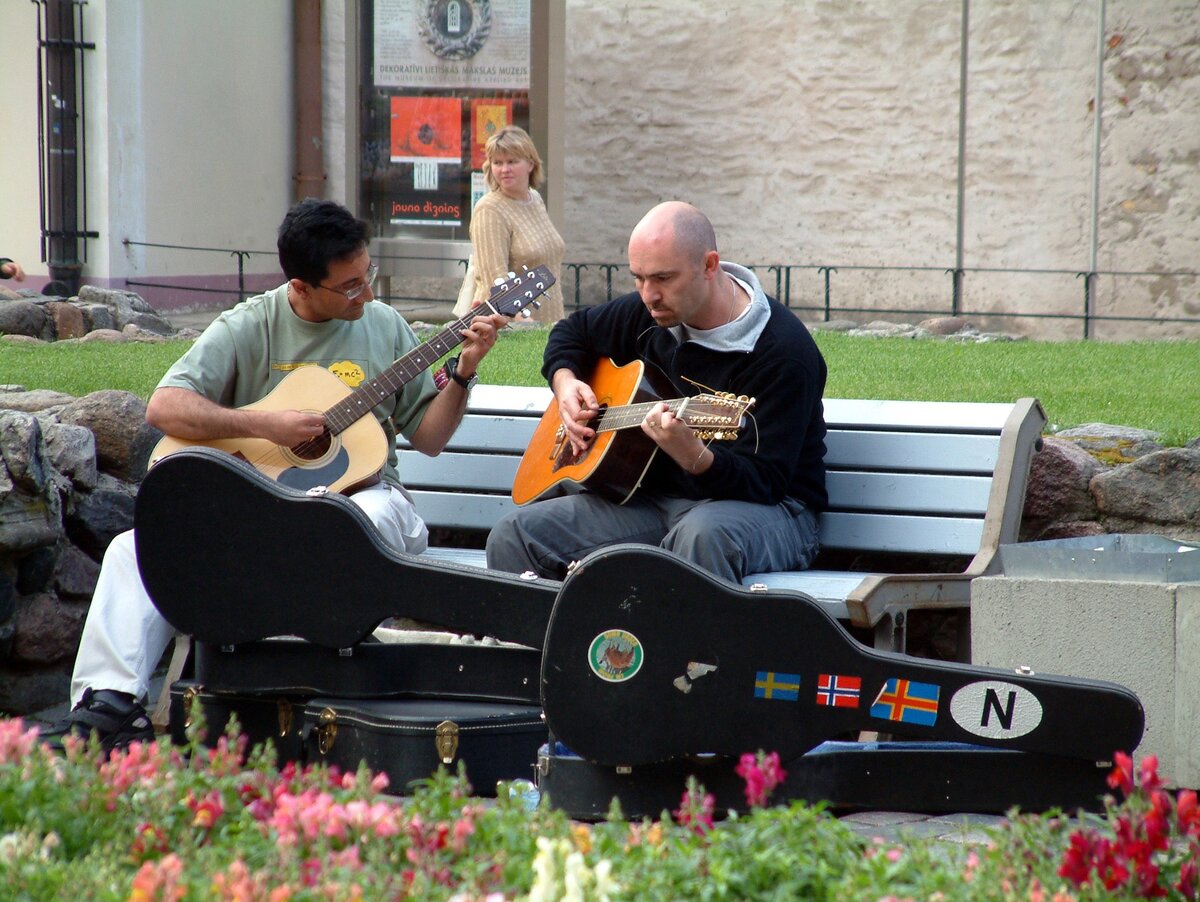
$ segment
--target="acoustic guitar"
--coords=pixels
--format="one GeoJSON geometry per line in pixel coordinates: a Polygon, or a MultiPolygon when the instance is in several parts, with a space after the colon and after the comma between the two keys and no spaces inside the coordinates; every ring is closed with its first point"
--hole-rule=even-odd
{"type": "Polygon", "coordinates": [[[758,749],[778,751],[785,761],[841,735],[870,729],[917,740],[959,742],[1106,762],[1117,749],[1132,753],[1144,733],[1144,711],[1138,698],[1125,687],[1105,681],[1037,673],[1024,666],[1009,670],[930,660],[869,648],[857,642],[830,615],[800,591],[760,591],[723,581],[677,556],[650,545],[617,545],[588,554],[567,576],[556,599],[545,638],[542,671],[542,701],[550,732],[580,757],[602,766],[641,765],[704,752],[732,756],[758,749]]]}
{"type": "Polygon", "coordinates": [[[537,266],[494,286],[487,300],[399,359],[377,376],[352,389],[330,371],[320,366],[303,366],[289,373],[267,396],[242,408],[256,410],[303,410],[324,413],[327,428],[320,437],[289,447],[258,438],[191,440],[166,435],[151,452],[150,465],[183,448],[205,446],[224,450],[250,463],[263,474],[287,486],[301,490],[322,486],[336,492],[347,492],[374,480],[386,462],[388,451],[386,435],[370,410],[394,394],[464,340],[461,333],[477,315],[527,316],[541,303],[538,299],[556,280],[545,266],[537,266]]]}
{"type": "MultiPolygon", "coordinates": [[[[556,400],[551,402],[540,421],[518,467],[512,491],[513,501],[520,506],[554,494],[588,489],[604,494],[623,504],[636,492],[659,447],[638,428],[650,410],[671,390],[664,376],[638,359],[621,367],[608,359],[601,359],[588,380],[601,410],[588,424],[597,433],[591,444],[579,455],[574,452],[562,425],[556,400]]],[[[746,413],[753,407],[755,399],[726,393],[708,393],[665,401],[672,414],[689,425],[702,440],[730,440],[736,437],[746,413]]]]}

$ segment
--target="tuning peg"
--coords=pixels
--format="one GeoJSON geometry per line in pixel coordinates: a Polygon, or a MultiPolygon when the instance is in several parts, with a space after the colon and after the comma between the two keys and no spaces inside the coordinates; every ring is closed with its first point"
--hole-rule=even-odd
{"type": "Polygon", "coordinates": [[[532,318],[532,311],[528,308],[522,308],[519,315],[526,319],[532,318]]]}
{"type": "Polygon", "coordinates": [[[502,277],[497,277],[493,283],[496,286],[500,286],[505,283],[505,279],[502,277]]]}
{"type": "Polygon", "coordinates": [[[512,271],[509,271],[507,275],[508,275],[509,280],[510,279],[516,278],[516,273],[512,271]]]}

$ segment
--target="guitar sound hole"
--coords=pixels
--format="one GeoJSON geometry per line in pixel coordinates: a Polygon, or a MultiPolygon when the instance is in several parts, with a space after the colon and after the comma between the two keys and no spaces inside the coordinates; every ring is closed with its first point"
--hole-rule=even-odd
{"type": "Polygon", "coordinates": [[[320,436],[301,443],[291,448],[292,453],[302,461],[313,461],[318,460],[328,453],[331,446],[332,437],[326,429],[320,436]]]}
{"type": "MultiPolygon", "coordinates": [[[[587,458],[595,442],[595,437],[582,452],[576,453],[570,443],[564,437],[562,445],[555,458],[550,472],[554,472],[561,468],[579,464],[587,458]]],[[[603,420],[604,414],[607,409],[608,404],[601,404],[598,415],[591,421],[591,425],[598,428],[603,420]]]]}

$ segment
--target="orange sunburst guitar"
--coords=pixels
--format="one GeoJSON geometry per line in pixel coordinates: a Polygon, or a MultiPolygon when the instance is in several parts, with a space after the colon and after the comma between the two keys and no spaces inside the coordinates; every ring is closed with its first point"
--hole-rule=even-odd
{"type": "MultiPolygon", "coordinates": [[[[670,392],[665,377],[638,360],[620,367],[609,359],[601,359],[588,380],[601,410],[589,424],[597,433],[591,445],[577,456],[571,447],[561,423],[556,400],[552,402],[542,417],[520,462],[511,495],[518,505],[565,492],[576,492],[586,487],[623,503],[635,494],[659,447],[638,428],[651,408],[670,392]]],[[[665,401],[669,410],[707,440],[735,439],[747,411],[756,403],[752,398],[721,393],[705,394],[665,401]]]]}
{"type": "Polygon", "coordinates": [[[160,441],[150,456],[150,467],[174,451],[200,445],[217,448],[247,461],[263,474],[287,486],[304,491],[321,485],[332,491],[345,492],[373,481],[386,463],[388,451],[386,435],[374,416],[368,416],[373,407],[390,397],[464,340],[460,334],[476,316],[499,313],[505,316],[527,315],[540,304],[539,296],[556,281],[546,266],[538,266],[495,286],[486,301],[395,362],[377,376],[351,389],[329,370],[319,366],[303,366],[289,373],[266,397],[243,408],[262,410],[303,410],[324,413],[327,428],[321,437],[290,448],[260,438],[237,438],[196,441],[167,436],[160,441]]]}

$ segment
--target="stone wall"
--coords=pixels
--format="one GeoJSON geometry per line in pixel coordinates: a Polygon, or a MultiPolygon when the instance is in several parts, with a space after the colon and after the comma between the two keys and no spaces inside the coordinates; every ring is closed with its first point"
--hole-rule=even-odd
{"type": "MultiPolygon", "coordinates": [[[[613,3],[567,0],[564,236],[569,261],[622,261],[630,228],[651,205],[666,198],[698,203],[714,221],[723,257],[747,263],[842,264],[832,281],[834,303],[843,308],[949,310],[956,245],[962,4],[919,0],[882,4],[868,0],[751,0],[728,5],[694,0],[613,3]],[[875,273],[851,268],[874,265],[927,266],[928,271],[875,273]]],[[[1093,159],[1099,3],[1032,3],[1025,0],[972,0],[969,7],[963,182],[963,267],[1062,270],[1043,274],[967,273],[962,308],[974,318],[995,310],[1079,316],[1083,311],[1083,283],[1076,274],[1091,267],[1093,159]]],[[[1096,264],[1107,271],[1195,270],[1200,248],[1200,7],[1192,0],[1107,0],[1104,51],[1096,264]]],[[[1096,285],[1095,312],[1140,316],[1200,317],[1195,277],[1102,276],[1096,285]]],[[[998,319],[981,327],[1031,331],[1044,338],[1079,338],[1083,327],[1071,319],[998,319]]],[[[1189,326],[1108,323],[1095,328],[1096,337],[1165,337],[1189,326]]],[[[822,274],[805,269],[793,273],[793,304],[821,305],[822,274]]]]}

